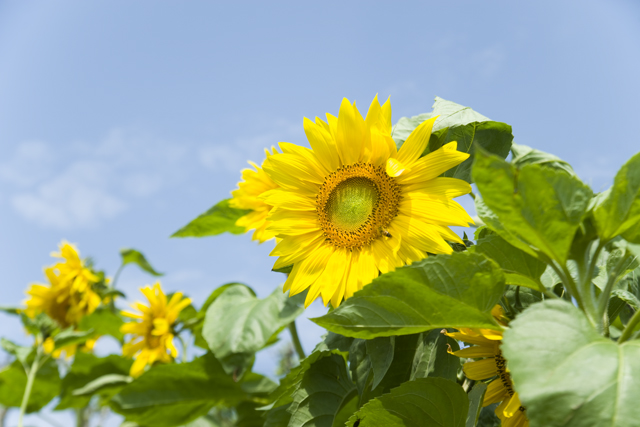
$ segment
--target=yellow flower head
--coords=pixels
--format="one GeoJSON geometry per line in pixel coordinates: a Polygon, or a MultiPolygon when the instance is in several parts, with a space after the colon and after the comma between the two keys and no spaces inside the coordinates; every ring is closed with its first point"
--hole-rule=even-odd
{"type": "MultiPolygon", "coordinates": [[[[480,381],[495,378],[490,381],[484,397],[483,406],[487,406],[496,403],[501,402],[494,412],[500,418],[504,427],[528,427],[529,423],[524,408],[521,403],[518,395],[513,386],[507,366],[500,349],[502,337],[502,331],[485,329],[474,329],[462,328],[457,332],[445,334],[455,339],[474,345],[451,353],[462,358],[482,358],[481,360],[465,363],[462,368],[469,379],[480,381]]],[[[505,317],[500,306],[496,305],[492,311],[492,315],[500,324],[505,325],[505,317]]]]}
{"type": "Polygon", "coordinates": [[[365,119],[354,105],[344,98],[337,118],[327,113],[327,121],[304,119],[304,128],[312,149],[280,142],[282,153],[269,156],[262,168],[279,187],[264,193],[262,197],[268,205],[273,206],[268,219],[272,223],[266,228],[280,239],[271,255],[279,257],[274,268],[295,265],[284,287],[294,295],[308,288],[306,306],[321,295],[325,306],[329,301],[335,307],[382,273],[424,258],[430,253],[452,253],[448,241],[462,243],[461,239],[449,229],[449,225],[466,226],[473,221],[462,207],[451,199],[470,192],[472,188],[466,181],[438,176],[467,159],[470,155],[457,151],[457,142],[452,142],[421,158],[428,143],[435,118],[425,121],[413,131],[399,150],[391,137],[391,109],[389,100],[382,107],[375,96],[365,119]]]}
{"type": "Polygon", "coordinates": [[[148,286],[140,289],[149,302],[149,306],[137,301],[132,307],[140,311],[140,314],[122,311],[123,315],[137,320],[123,324],[120,332],[133,335],[130,341],[123,346],[123,355],[136,358],[131,368],[130,375],[136,377],[142,374],[146,366],[156,362],[167,363],[171,362],[178,354],[177,350],[173,343],[174,334],[173,327],[181,311],[190,304],[191,300],[183,297],[181,292],[174,293],[169,302],[163,291],[159,282],[152,287],[148,286]]]}
{"type": "MultiPolygon", "coordinates": [[[[242,181],[238,183],[238,188],[231,193],[233,197],[230,202],[231,207],[242,209],[248,209],[252,211],[248,214],[240,218],[236,222],[237,226],[244,227],[247,231],[255,229],[252,239],[257,240],[262,243],[275,237],[273,232],[266,229],[268,224],[267,218],[268,214],[272,207],[261,198],[261,194],[278,187],[274,182],[264,171],[261,167],[250,161],[249,163],[254,169],[247,168],[242,171],[242,181]]],[[[278,152],[276,148],[272,147],[272,152],[265,149],[266,157],[265,161],[272,155],[278,152]]]]}
{"type": "Polygon", "coordinates": [[[52,253],[53,256],[64,259],[64,262],[59,262],[51,267],[45,268],[45,274],[50,284],[32,284],[27,293],[30,297],[25,303],[27,307],[25,311],[27,315],[33,318],[40,313],[45,313],[60,324],[64,328],[77,325],[83,317],[94,312],[101,302],[100,296],[93,289],[91,284],[96,283],[99,279],[90,269],[85,267],[76,249],[70,243],[64,242],[60,245],[60,253],[52,253]]]}

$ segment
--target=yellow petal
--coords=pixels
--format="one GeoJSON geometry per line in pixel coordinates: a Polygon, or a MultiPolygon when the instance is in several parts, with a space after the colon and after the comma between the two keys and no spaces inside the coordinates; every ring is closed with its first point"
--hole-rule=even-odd
{"type": "Polygon", "coordinates": [[[484,380],[493,376],[497,375],[497,369],[495,361],[493,358],[488,358],[482,360],[465,363],[463,366],[463,370],[465,374],[469,379],[476,380],[484,380]]]}
{"type": "Polygon", "coordinates": [[[389,176],[394,177],[399,177],[403,172],[411,170],[407,165],[403,164],[400,160],[393,158],[388,158],[386,165],[386,172],[389,176]]]}
{"type": "Polygon", "coordinates": [[[457,142],[454,141],[445,145],[439,149],[419,159],[411,164],[411,173],[398,178],[398,183],[407,184],[428,181],[437,177],[446,171],[461,163],[469,157],[470,154],[457,151],[457,142]]]}
{"type": "Polygon", "coordinates": [[[405,164],[410,165],[416,161],[422,154],[428,145],[433,125],[437,117],[426,120],[414,129],[399,149],[396,157],[399,161],[405,164]]]}
{"type": "Polygon", "coordinates": [[[338,117],[336,138],[337,150],[344,165],[348,165],[358,162],[362,155],[365,132],[365,122],[355,106],[350,103],[345,97],[342,101],[338,117]]]}

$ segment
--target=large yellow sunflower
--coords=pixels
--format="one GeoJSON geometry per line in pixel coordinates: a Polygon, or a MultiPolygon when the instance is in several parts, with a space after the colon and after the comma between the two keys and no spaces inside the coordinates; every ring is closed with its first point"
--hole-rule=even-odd
{"type": "Polygon", "coordinates": [[[148,306],[139,301],[131,306],[142,313],[135,313],[122,311],[121,314],[137,320],[123,324],[120,332],[133,335],[130,341],[123,346],[123,355],[136,358],[130,370],[130,376],[136,377],[142,374],[146,366],[156,362],[167,363],[171,362],[179,354],[173,343],[174,334],[173,327],[181,311],[190,304],[191,300],[183,297],[181,292],[174,293],[169,302],[159,282],[152,287],[148,286],[140,289],[149,302],[148,306]]]}
{"type": "MultiPolygon", "coordinates": [[[[249,161],[249,163],[254,169],[247,168],[242,171],[242,181],[238,183],[238,188],[231,193],[233,197],[230,202],[231,207],[242,209],[250,209],[252,212],[240,218],[236,222],[236,226],[245,227],[246,231],[255,229],[252,239],[257,240],[262,243],[275,237],[273,232],[266,229],[268,224],[267,218],[268,214],[272,207],[259,197],[267,191],[274,189],[278,187],[270,177],[266,174],[262,168],[253,162],[249,161]]],[[[277,149],[272,147],[273,153],[265,149],[266,157],[265,161],[273,154],[277,154],[277,149]]]]}
{"type": "Polygon", "coordinates": [[[335,307],[382,273],[424,258],[430,253],[452,253],[447,241],[463,243],[447,226],[466,226],[473,221],[460,205],[451,199],[471,192],[470,184],[459,179],[439,177],[442,173],[466,160],[470,155],[457,151],[457,142],[452,142],[421,158],[428,143],[435,118],[425,121],[413,131],[398,151],[391,135],[391,109],[389,100],[382,107],[375,96],[365,119],[354,105],[344,98],[337,118],[327,113],[327,123],[317,117],[315,123],[305,117],[303,126],[312,149],[288,143],[279,143],[282,153],[272,155],[264,162],[263,169],[279,187],[262,194],[264,201],[273,208],[268,218],[271,223],[266,228],[280,239],[271,255],[279,257],[274,268],[295,265],[284,287],[292,296],[309,288],[306,305],[321,296],[325,305],[329,302],[335,307]]]}
{"type": "MultiPolygon", "coordinates": [[[[506,363],[500,349],[502,337],[502,331],[498,330],[461,328],[458,332],[446,334],[452,338],[474,345],[451,353],[462,358],[482,358],[481,360],[464,363],[463,369],[467,378],[479,381],[490,379],[483,401],[483,407],[496,403],[501,402],[495,410],[496,415],[500,418],[503,427],[528,427],[529,422],[526,416],[526,411],[520,401],[518,394],[514,389],[506,363]]],[[[501,307],[498,305],[493,308],[492,313],[498,322],[505,325],[505,318],[501,307]]]]}

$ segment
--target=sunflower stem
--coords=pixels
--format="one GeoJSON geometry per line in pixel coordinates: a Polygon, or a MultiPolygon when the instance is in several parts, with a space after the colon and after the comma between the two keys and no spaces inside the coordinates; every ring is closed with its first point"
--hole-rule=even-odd
{"type": "Polygon", "coordinates": [[[306,356],[300,340],[298,334],[294,319],[288,326],[291,336],[293,344],[300,361],[306,358],[306,356]]]}
{"type": "Polygon", "coordinates": [[[618,343],[620,344],[628,340],[632,335],[634,331],[636,326],[640,323],[640,310],[637,310],[627,324],[620,337],[618,343]]]}
{"type": "Polygon", "coordinates": [[[38,345],[33,363],[27,372],[27,382],[23,396],[20,409],[18,421],[18,427],[23,427],[23,421],[26,411],[32,389],[36,376],[38,370],[41,357],[42,353],[42,346],[38,345]]]}
{"type": "MultiPolygon", "coordinates": [[[[114,276],[114,278],[111,284],[111,288],[114,289],[116,284],[123,269],[125,265],[124,263],[119,266],[119,267],[114,276]]],[[[113,296],[110,301],[109,304],[110,310],[115,313],[115,296],[113,296]]]]}

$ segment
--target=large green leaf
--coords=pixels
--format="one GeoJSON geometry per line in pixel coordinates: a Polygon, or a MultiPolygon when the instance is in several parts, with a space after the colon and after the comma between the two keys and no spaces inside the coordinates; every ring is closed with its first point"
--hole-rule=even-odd
{"type": "Polygon", "coordinates": [[[354,398],[356,391],[347,371],[345,361],[341,355],[333,353],[328,353],[314,362],[306,371],[292,395],[292,402],[287,411],[292,414],[288,426],[293,427],[311,426],[322,427],[333,427],[335,419],[343,406],[354,398]]]}
{"type": "Polygon", "coordinates": [[[127,420],[154,427],[169,427],[182,425],[203,416],[216,404],[232,406],[240,402],[246,396],[239,384],[226,374],[217,360],[209,353],[188,363],[159,365],[154,367],[126,386],[111,400],[111,408],[116,412],[125,416],[127,420]]]}
{"type": "Polygon", "coordinates": [[[323,316],[312,320],[326,329],[343,335],[369,339],[381,336],[403,335],[450,327],[468,327],[491,328],[496,326],[490,312],[504,291],[505,277],[498,265],[483,255],[463,252],[450,255],[438,255],[382,275],[346,301],[337,309],[323,316]]]}
{"type": "Polygon", "coordinates": [[[459,350],[459,345],[455,340],[445,335],[439,330],[434,330],[429,332],[420,334],[418,343],[418,347],[415,353],[413,363],[411,374],[411,379],[431,377],[441,377],[453,381],[457,381],[457,375],[461,365],[459,358],[449,353],[449,350],[454,351],[459,350]]]}
{"type": "Polygon", "coordinates": [[[483,407],[482,405],[487,388],[487,384],[481,382],[477,382],[468,394],[469,402],[469,409],[468,413],[465,427],[476,427],[479,418],[483,407]]]}
{"type": "Polygon", "coordinates": [[[510,323],[510,328],[505,332],[502,346],[513,380],[533,427],[562,427],[605,426],[628,427],[637,426],[640,419],[640,407],[637,403],[640,396],[640,387],[637,380],[640,375],[640,341],[630,341],[620,345],[599,335],[582,312],[571,304],[561,300],[553,300],[533,305],[510,323]]]}
{"type": "Polygon", "coordinates": [[[597,206],[594,211],[595,220],[600,237],[606,241],[621,235],[628,241],[634,243],[640,243],[640,152],[631,158],[619,171],[616,175],[613,186],[604,199],[597,206]]]}
{"type": "Polygon", "coordinates": [[[143,254],[138,250],[129,248],[125,248],[120,250],[122,261],[122,266],[132,263],[138,265],[141,269],[154,276],[161,276],[164,274],[155,270],[151,265],[143,254]]]}
{"type": "Polygon", "coordinates": [[[263,299],[257,298],[251,289],[244,285],[236,284],[225,289],[207,309],[202,333],[212,352],[222,363],[228,373],[234,373],[239,376],[243,373],[254,354],[268,343],[274,334],[279,332],[296,318],[304,309],[301,298],[289,298],[280,287],[267,297],[263,299]]]}
{"type": "Polygon", "coordinates": [[[372,400],[366,404],[348,420],[347,426],[352,427],[356,426],[361,427],[414,427],[418,426],[449,427],[464,427],[469,406],[468,398],[462,387],[455,383],[441,378],[422,378],[407,382],[394,389],[389,393],[372,400]]]}
{"type": "MultiPolygon", "coordinates": [[[[48,359],[44,364],[37,372],[27,407],[27,413],[36,412],[40,410],[59,394],[60,390],[60,379],[57,365],[53,359],[48,359]]],[[[27,381],[27,376],[22,364],[17,360],[12,363],[0,371],[0,405],[8,407],[20,407],[25,390],[27,381]]],[[[33,362],[34,353],[27,360],[27,365],[31,366],[33,362]]]]}
{"type": "MultiPolygon", "coordinates": [[[[101,358],[89,353],[78,352],[75,357],[70,369],[62,380],[60,395],[60,400],[56,408],[58,410],[73,408],[83,408],[87,406],[91,398],[91,393],[81,396],[74,396],[74,391],[83,387],[95,380],[106,375],[115,374],[124,376],[128,375],[132,362],[131,360],[117,355],[111,355],[101,358]]],[[[101,390],[95,389],[96,392],[101,390]]]]}
{"type": "Polygon", "coordinates": [[[227,232],[234,234],[241,234],[245,232],[245,227],[240,227],[235,225],[236,221],[241,217],[249,213],[251,211],[229,207],[230,198],[221,201],[189,223],[174,233],[171,237],[202,237],[218,235],[222,233],[227,232]]]}
{"type": "Polygon", "coordinates": [[[393,137],[399,148],[412,131],[423,121],[435,116],[439,116],[434,124],[432,134],[428,146],[423,154],[427,154],[436,150],[445,144],[457,140],[459,151],[471,154],[470,158],[459,165],[445,172],[443,176],[462,179],[471,183],[471,167],[476,147],[480,146],[485,150],[504,158],[508,155],[513,138],[511,127],[505,123],[495,122],[467,107],[436,97],[432,112],[409,118],[405,117],[401,118],[393,128],[393,137]]]}
{"type": "Polygon", "coordinates": [[[576,175],[569,163],[562,160],[556,156],[527,146],[513,143],[511,149],[513,155],[511,163],[518,168],[520,168],[528,164],[538,164],[557,169],[562,170],[572,175],[576,175]]]}
{"type": "Polygon", "coordinates": [[[484,212],[478,211],[479,216],[491,228],[516,247],[521,248],[523,242],[562,264],[566,263],[573,238],[584,216],[592,196],[590,188],[575,177],[561,171],[534,164],[526,165],[519,169],[497,157],[482,151],[475,156],[473,176],[484,202],[502,224],[496,227],[494,218],[484,218],[484,212]]]}
{"type": "Polygon", "coordinates": [[[511,245],[498,234],[488,234],[477,241],[477,244],[469,249],[472,252],[481,253],[492,259],[498,263],[502,269],[509,273],[515,273],[523,275],[533,279],[538,280],[547,267],[547,264],[526,253],[511,245]]]}

